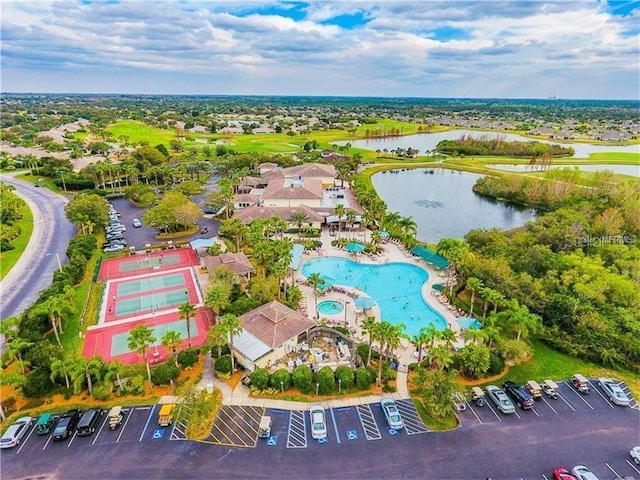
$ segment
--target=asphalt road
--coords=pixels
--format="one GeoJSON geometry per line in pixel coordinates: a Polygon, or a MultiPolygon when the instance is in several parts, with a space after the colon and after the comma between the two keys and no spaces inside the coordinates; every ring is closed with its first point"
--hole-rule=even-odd
{"type": "MultiPolygon", "coordinates": [[[[614,406],[598,392],[582,398],[563,383],[560,399],[537,403],[535,409],[508,416],[497,414],[489,407],[469,409],[461,414],[462,426],[452,432],[432,432],[408,434],[406,429],[393,436],[386,431],[379,406],[374,404],[370,406],[382,438],[367,440],[353,407],[327,410],[329,441],[321,445],[311,439],[307,419],[305,444],[291,449],[291,411],[268,411],[274,420],[272,433],[280,435],[277,445],[271,447],[259,439],[255,448],[243,448],[180,440],[176,434],[184,427],[179,422],[173,429],[157,430],[157,407],[135,407],[118,431],[103,430],[90,437],[79,437],[59,443],[31,435],[20,447],[0,452],[0,473],[3,479],[44,478],[84,479],[269,478],[395,479],[400,478],[451,479],[526,479],[549,480],[553,469],[583,464],[589,466],[602,480],[625,476],[640,477],[640,471],[629,461],[628,449],[640,443],[640,410],[614,406]],[[350,429],[357,429],[359,436],[351,440],[344,434],[350,429]]],[[[220,427],[225,433],[211,431],[224,443],[234,439],[230,429],[244,434],[253,427],[244,419],[231,416],[220,427]]]]}
{"type": "Polygon", "coordinates": [[[55,193],[45,188],[37,188],[32,184],[18,180],[8,175],[0,175],[0,181],[16,186],[16,191],[28,204],[34,214],[34,228],[30,242],[25,252],[6,277],[0,283],[0,295],[1,299],[0,314],[1,319],[18,315],[34,302],[39,292],[51,284],[54,272],[58,267],[57,253],[62,264],[67,263],[66,250],[69,241],[76,233],[75,226],[65,218],[64,207],[68,200],[63,196],[55,193]]]}

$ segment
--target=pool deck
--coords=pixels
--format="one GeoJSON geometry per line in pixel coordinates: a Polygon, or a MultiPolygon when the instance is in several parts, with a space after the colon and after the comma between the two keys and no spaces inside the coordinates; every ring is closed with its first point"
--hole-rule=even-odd
{"type": "MultiPolygon", "coordinates": [[[[303,254],[300,265],[311,259],[326,257],[338,257],[349,258],[364,264],[380,265],[395,262],[401,262],[413,264],[427,271],[429,277],[422,287],[422,295],[424,300],[446,320],[449,328],[457,334],[456,347],[462,347],[464,343],[461,333],[462,331],[451,308],[439,300],[439,294],[431,286],[436,283],[443,283],[446,279],[446,274],[437,270],[422,260],[415,257],[398,245],[391,242],[383,242],[380,246],[384,248],[384,252],[373,258],[365,254],[359,254],[355,255],[344,250],[331,246],[331,241],[337,239],[329,235],[329,231],[323,231],[320,239],[323,245],[318,251],[303,254]]],[[[360,331],[360,322],[367,316],[362,312],[356,310],[353,300],[348,294],[332,291],[321,293],[318,298],[318,302],[329,300],[336,300],[344,304],[346,310],[336,315],[321,315],[321,318],[327,318],[327,325],[339,325],[346,326],[351,332],[356,341],[367,341],[366,336],[360,331]]],[[[305,296],[300,310],[311,318],[315,318],[315,301],[312,287],[303,284],[305,277],[297,270],[294,277],[305,296]]],[[[418,361],[414,355],[415,347],[407,340],[403,339],[397,353],[401,366],[407,366],[418,361]]],[[[370,232],[354,232],[356,241],[368,241],[370,232]]],[[[380,322],[380,309],[377,306],[368,311],[380,322]]],[[[355,294],[367,294],[347,286],[346,290],[351,291],[355,294]]],[[[343,231],[342,236],[346,235],[343,231]]]]}

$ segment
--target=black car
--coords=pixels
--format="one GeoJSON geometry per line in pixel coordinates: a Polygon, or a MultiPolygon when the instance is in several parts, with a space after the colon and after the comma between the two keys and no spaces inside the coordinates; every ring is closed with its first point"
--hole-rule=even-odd
{"type": "Polygon", "coordinates": [[[65,413],[58,421],[54,430],[53,435],[53,440],[64,440],[70,436],[74,431],[76,427],[81,416],[81,412],[77,409],[73,409],[65,413]]]}
{"type": "Polygon", "coordinates": [[[200,233],[203,234],[208,233],[209,229],[208,230],[208,226],[202,226],[200,230],[200,233]]]}
{"type": "Polygon", "coordinates": [[[520,408],[524,409],[528,409],[532,408],[535,404],[533,397],[529,394],[525,388],[511,381],[506,381],[503,385],[503,390],[513,399],[515,404],[520,408]]]}

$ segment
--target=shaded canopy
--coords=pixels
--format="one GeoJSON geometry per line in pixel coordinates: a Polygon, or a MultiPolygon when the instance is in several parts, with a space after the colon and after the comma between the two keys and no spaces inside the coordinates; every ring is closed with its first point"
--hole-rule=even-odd
{"type": "Polygon", "coordinates": [[[411,254],[418,256],[426,261],[426,262],[431,264],[440,269],[447,269],[449,266],[449,262],[442,256],[423,246],[417,246],[411,250],[411,254]]]}

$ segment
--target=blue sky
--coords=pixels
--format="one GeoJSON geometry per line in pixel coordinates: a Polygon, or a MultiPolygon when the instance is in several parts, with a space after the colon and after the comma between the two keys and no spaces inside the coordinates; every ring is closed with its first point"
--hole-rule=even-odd
{"type": "Polygon", "coordinates": [[[572,0],[538,1],[480,0],[476,1],[387,0],[303,1],[95,0],[4,0],[0,3],[2,36],[1,87],[3,92],[38,92],[204,94],[347,95],[378,96],[547,98],[552,91],[559,98],[640,98],[640,1],[572,0]]]}

